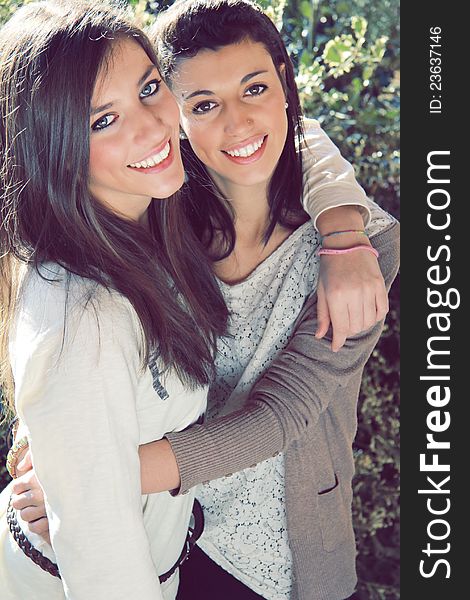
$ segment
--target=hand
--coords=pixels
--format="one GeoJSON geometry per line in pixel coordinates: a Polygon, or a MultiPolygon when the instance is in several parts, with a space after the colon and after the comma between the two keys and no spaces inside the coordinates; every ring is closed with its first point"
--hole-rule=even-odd
{"type": "Polygon", "coordinates": [[[11,505],[18,510],[21,517],[27,524],[28,528],[31,532],[39,535],[50,544],[49,530],[49,526],[46,513],[43,491],[32,468],[30,451],[28,451],[17,467],[17,473],[24,473],[16,478],[12,485],[11,505]]]}
{"type": "Polygon", "coordinates": [[[32,462],[31,452],[28,445],[22,453],[18,455],[18,461],[16,465],[16,470],[17,478],[24,474],[33,469],[32,462]]]}
{"type": "MultiPolygon", "coordinates": [[[[350,253],[338,255],[322,255],[320,261],[320,275],[317,293],[318,297],[318,328],[315,335],[319,339],[325,336],[331,323],[333,331],[332,349],[335,353],[344,345],[346,338],[368,329],[385,317],[389,309],[388,298],[383,277],[376,257],[368,251],[359,250],[350,253]]],[[[364,244],[369,242],[363,238],[353,243],[349,241],[348,245],[364,244]]],[[[337,243],[333,247],[339,247],[337,243]]]]}

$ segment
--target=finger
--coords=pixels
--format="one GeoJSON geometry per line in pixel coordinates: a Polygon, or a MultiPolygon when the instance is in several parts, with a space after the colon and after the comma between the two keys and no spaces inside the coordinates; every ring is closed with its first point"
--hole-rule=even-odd
{"type": "Polygon", "coordinates": [[[322,338],[327,332],[330,325],[330,315],[324,289],[322,284],[320,283],[318,288],[317,297],[317,316],[318,322],[316,331],[315,336],[318,339],[322,338]]]}
{"type": "Polygon", "coordinates": [[[347,335],[343,333],[337,332],[335,333],[334,327],[333,329],[333,335],[331,347],[333,352],[337,352],[341,349],[345,342],[347,337],[347,335]]]}
{"type": "Polygon", "coordinates": [[[332,345],[331,345],[333,352],[337,352],[344,344],[350,328],[349,323],[349,312],[346,310],[337,309],[330,306],[330,314],[333,331],[332,345]]]}
{"type": "Polygon", "coordinates": [[[22,477],[14,480],[13,485],[12,483],[11,490],[13,495],[19,495],[28,491],[32,488],[31,482],[29,480],[25,480],[24,476],[22,477]]]}
{"type": "Polygon", "coordinates": [[[15,479],[12,485],[11,489],[14,494],[19,494],[31,489],[33,490],[40,489],[40,485],[33,470],[29,470],[24,474],[15,479]]]}
{"type": "Polygon", "coordinates": [[[41,506],[35,506],[27,507],[19,511],[21,517],[25,522],[29,523],[33,522],[37,520],[46,518],[45,505],[41,506]]]}
{"type": "Polygon", "coordinates": [[[18,464],[16,468],[16,470],[19,476],[20,476],[26,473],[30,470],[32,469],[31,451],[30,453],[29,449],[28,451],[22,459],[18,464]]]}
{"type": "Polygon", "coordinates": [[[363,312],[363,330],[366,330],[372,327],[379,319],[377,318],[376,297],[375,295],[371,296],[368,296],[367,299],[364,299],[363,312]]]}
{"type": "Polygon", "coordinates": [[[38,506],[44,503],[44,494],[42,488],[38,485],[37,481],[34,477],[33,484],[28,490],[19,493],[21,494],[12,493],[11,500],[13,507],[19,510],[32,505],[38,506]]]}
{"type": "Polygon", "coordinates": [[[36,497],[33,491],[29,490],[28,491],[18,495],[12,494],[11,499],[11,505],[17,510],[21,510],[25,508],[33,506],[37,506],[41,503],[41,499],[36,497]]]}
{"type": "Polygon", "coordinates": [[[42,518],[30,523],[28,523],[28,529],[33,533],[40,535],[48,534],[49,530],[48,522],[47,518],[42,518]]]}
{"type": "Polygon", "coordinates": [[[384,285],[381,285],[379,290],[376,294],[376,300],[377,322],[385,318],[389,310],[389,300],[387,292],[384,285]]]}
{"type": "Polygon", "coordinates": [[[348,304],[349,322],[349,330],[347,333],[347,337],[357,334],[365,329],[364,322],[364,303],[365,301],[362,294],[359,296],[355,296],[349,300],[348,304]]]}

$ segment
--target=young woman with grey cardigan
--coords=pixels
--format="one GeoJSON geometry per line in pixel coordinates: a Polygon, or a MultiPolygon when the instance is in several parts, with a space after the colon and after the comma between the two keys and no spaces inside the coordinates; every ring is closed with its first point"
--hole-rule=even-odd
{"type": "MultiPolygon", "coordinates": [[[[352,522],[351,506],[354,465],[352,446],[357,426],[356,410],[363,369],[381,334],[383,322],[349,340],[336,355],[331,352],[329,334],[322,340],[316,339],[316,295],[312,294],[306,300],[296,321],[294,334],[284,350],[270,365],[264,375],[251,391],[244,407],[233,413],[167,436],[177,461],[181,479],[179,493],[183,493],[198,484],[211,481],[247,468],[282,453],[284,457],[285,503],[288,542],[292,558],[292,583],[291,598],[301,600],[336,600],[345,598],[353,593],[356,583],[355,561],[356,548],[352,522]]],[[[379,254],[379,262],[388,290],[396,275],[399,263],[399,224],[394,220],[370,239],[379,254]]],[[[199,589],[193,571],[187,588],[199,589]]],[[[224,484],[231,485],[230,476],[224,484]]],[[[212,490],[208,487],[205,499],[212,490]]]]}

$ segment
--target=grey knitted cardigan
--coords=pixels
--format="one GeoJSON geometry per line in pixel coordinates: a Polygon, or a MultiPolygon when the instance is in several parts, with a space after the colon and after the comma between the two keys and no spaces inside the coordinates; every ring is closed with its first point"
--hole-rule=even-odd
{"type": "MultiPolygon", "coordinates": [[[[356,410],[363,369],[381,334],[383,322],[348,340],[338,353],[331,352],[329,335],[322,340],[316,340],[316,294],[307,300],[297,321],[295,331],[287,347],[274,361],[253,389],[244,408],[229,415],[166,436],[174,451],[181,475],[180,494],[200,483],[224,476],[254,465],[281,452],[285,452],[285,484],[288,537],[293,559],[293,600],[342,600],[353,593],[357,582],[355,567],[356,548],[351,514],[352,480],[354,473],[352,446],[357,426],[356,410]]],[[[397,274],[399,262],[399,223],[394,223],[370,239],[380,254],[379,262],[388,289],[397,274]]]]}

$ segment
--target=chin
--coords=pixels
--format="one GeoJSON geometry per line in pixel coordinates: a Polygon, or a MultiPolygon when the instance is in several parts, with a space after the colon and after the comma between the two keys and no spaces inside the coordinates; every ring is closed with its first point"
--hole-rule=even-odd
{"type": "Polygon", "coordinates": [[[170,175],[165,173],[166,177],[163,180],[159,182],[158,187],[156,185],[150,194],[155,198],[160,199],[165,199],[171,196],[177,192],[183,186],[184,180],[184,172],[182,167],[178,171],[170,175]]]}
{"type": "Polygon", "coordinates": [[[233,183],[240,186],[251,187],[263,185],[267,185],[273,172],[271,172],[268,174],[262,174],[258,173],[251,174],[253,175],[248,174],[244,177],[237,180],[232,179],[233,183]]]}

